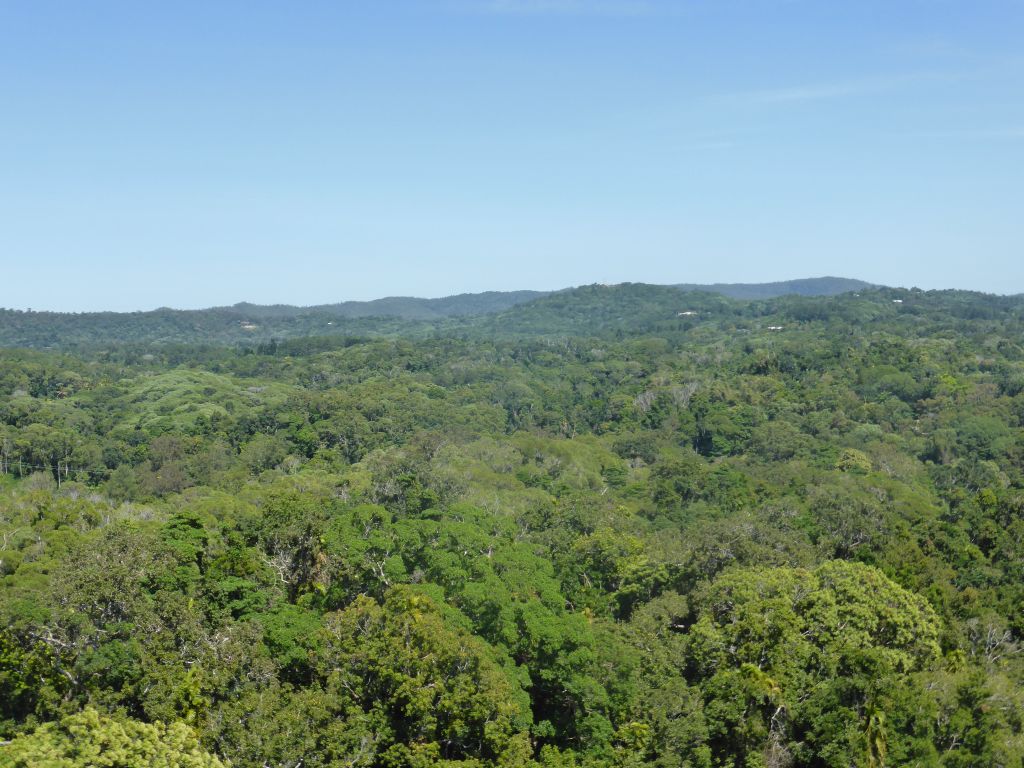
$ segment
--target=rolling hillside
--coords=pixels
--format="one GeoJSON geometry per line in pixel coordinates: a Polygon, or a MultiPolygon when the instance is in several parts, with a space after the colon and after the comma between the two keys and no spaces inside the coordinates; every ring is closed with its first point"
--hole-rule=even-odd
{"type": "Polygon", "coordinates": [[[478,325],[497,333],[586,332],[595,328],[637,328],[642,318],[654,321],[701,306],[720,307],[723,299],[692,294],[720,294],[734,299],[761,300],[788,295],[829,296],[870,286],[861,281],[838,278],[816,278],[775,283],[656,286],[625,284],[618,286],[587,286],[555,292],[524,291],[463,294],[433,299],[398,297],[305,307],[241,303],[231,306],[197,310],[158,309],[153,311],[124,313],[78,313],[36,312],[0,309],[0,346],[63,349],[128,343],[242,345],[271,341],[330,335],[377,335],[411,331],[415,326],[421,333],[477,325],[473,318],[488,317],[478,325]],[[524,314],[515,310],[537,304],[524,314]]]}
{"type": "Polygon", "coordinates": [[[869,288],[873,285],[860,280],[836,277],[820,277],[777,282],[757,283],[679,284],[674,286],[683,290],[718,293],[736,299],[768,299],[788,295],[813,296],[831,296],[869,288]]]}

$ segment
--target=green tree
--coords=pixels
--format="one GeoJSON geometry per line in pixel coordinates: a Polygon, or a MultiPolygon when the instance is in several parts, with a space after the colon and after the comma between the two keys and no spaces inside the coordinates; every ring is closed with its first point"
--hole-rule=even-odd
{"type": "Polygon", "coordinates": [[[149,724],[131,720],[118,720],[102,715],[91,708],[79,713],[65,717],[58,722],[44,724],[31,733],[19,736],[0,748],[0,765],[12,768],[224,768],[224,764],[215,756],[203,750],[191,729],[180,723],[165,724],[159,723],[149,724]]]}

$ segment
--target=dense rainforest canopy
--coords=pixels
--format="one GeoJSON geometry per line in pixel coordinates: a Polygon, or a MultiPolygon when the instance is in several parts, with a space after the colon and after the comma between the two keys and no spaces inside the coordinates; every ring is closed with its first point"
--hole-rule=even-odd
{"type": "Polygon", "coordinates": [[[61,319],[47,331],[42,316],[19,314],[17,330],[53,349],[0,349],[0,766],[526,767],[781,768],[785,766],[1023,766],[1024,716],[1024,298],[870,288],[840,295],[743,301],[664,286],[596,286],[496,303],[491,311],[383,319],[340,317],[330,335],[237,341],[195,325],[156,341],[125,317],[61,319]]]}

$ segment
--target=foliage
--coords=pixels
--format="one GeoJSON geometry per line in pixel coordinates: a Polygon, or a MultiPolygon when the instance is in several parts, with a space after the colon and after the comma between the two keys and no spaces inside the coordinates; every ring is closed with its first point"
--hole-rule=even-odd
{"type": "Polygon", "coordinates": [[[330,311],[247,307],[187,316],[77,318],[23,317],[0,328],[4,337],[68,350],[0,349],[0,741],[0,763],[100,764],[81,750],[104,748],[104,758],[186,764],[184,757],[157,756],[157,740],[200,763],[261,767],[535,766],[739,768],[743,766],[1022,766],[1024,734],[1024,300],[975,294],[868,288],[836,296],[782,296],[743,301],[670,287],[590,286],[523,301],[457,298],[404,319],[345,318],[345,327],[313,339],[330,311]],[[287,332],[237,347],[240,316],[287,332]],[[113,341],[95,346],[97,328],[113,341]]]}
{"type": "Polygon", "coordinates": [[[65,717],[58,723],[49,723],[0,747],[0,765],[21,768],[220,768],[225,765],[216,757],[202,750],[194,736],[186,726],[179,724],[166,725],[114,720],[89,708],[79,713],[65,717]]]}

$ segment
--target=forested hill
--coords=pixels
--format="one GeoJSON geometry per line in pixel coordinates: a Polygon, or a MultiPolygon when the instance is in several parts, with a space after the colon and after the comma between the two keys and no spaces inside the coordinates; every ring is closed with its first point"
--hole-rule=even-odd
{"type": "Polygon", "coordinates": [[[113,312],[76,313],[38,312],[0,309],[0,345],[58,349],[121,343],[166,343],[238,344],[343,332],[385,332],[412,321],[427,321],[497,312],[547,294],[533,291],[466,294],[436,299],[394,297],[362,302],[357,301],[306,307],[279,305],[264,306],[246,303],[200,310],[176,310],[164,308],[146,312],[117,313],[113,312]]]}
{"type": "Polygon", "coordinates": [[[396,323],[376,337],[332,336],[247,346],[127,345],[67,352],[0,348],[0,766],[91,766],[96,753],[131,768],[153,765],[253,768],[797,768],[910,766],[1022,768],[1024,747],[1024,298],[873,288],[833,297],[787,296],[752,302],[668,287],[623,285],[582,287],[482,316],[396,323]]]}
{"type": "Polygon", "coordinates": [[[831,296],[871,288],[872,284],[859,280],[835,277],[822,277],[763,283],[755,283],[681,284],[675,285],[682,290],[712,292],[738,299],[767,299],[787,295],[818,296],[831,296]]]}
{"type": "Polygon", "coordinates": [[[353,301],[305,307],[282,305],[266,306],[242,303],[227,308],[252,319],[273,318],[307,315],[318,315],[341,318],[392,317],[410,320],[425,320],[492,313],[545,295],[549,292],[523,290],[502,292],[495,291],[472,294],[468,293],[433,299],[409,297],[390,297],[366,301],[353,301]]]}
{"type": "MultiPolygon", "coordinates": [[[[67,313],[0,310],[0,346],[64,349],[126,343],[238,345],[322,335],[376,335],[410,331],[417,324],[421,332],[457,327],[459,319],[498,314],[541,298],[553,299],[541,312],[559,304],[561,294],[573,294],[582,288],[556,292],[520,291],[465,294],[435,299],[396,297],[368,301],[301,307],[282,305],[263,306],[245,303],[202,310],[160,309],[148,312],[118,313],[67,313]]],[[[674,297],[681,289],[746,298],[769,298],[786,295],[824,296],[868,286],[860,281],[837,278],[822,278],[775,283],[669,287],[649,286],[651,291],[663,288],[663,297],[674,297]]]]}

